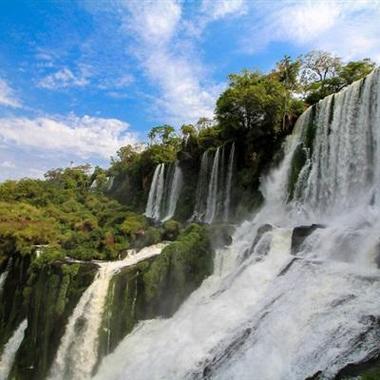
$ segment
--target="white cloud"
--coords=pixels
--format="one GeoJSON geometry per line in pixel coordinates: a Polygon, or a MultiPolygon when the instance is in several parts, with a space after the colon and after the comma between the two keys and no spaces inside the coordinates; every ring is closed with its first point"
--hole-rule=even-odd
{"type": "Polygon", "coordinates": [[[129,124],[116,119],[107,119],[88,116],[79,117],[71,114],[68,118],[41,117],[33,119],[21,117],[0,118],[0,139],[2,139],[8,144],[15,144],[21,147],[27,147],[42,151],[48,151],[61,152],[82,158],[88,158],[94,156],[104,158],[108,158],[116,152],[120,146],[136,143],[136,138],[132,133],[128,132],[129,124]]]}
{"type": "Polygon", "coordinates": [[[0,78],[0,105],[12,107],[16,108],[21,107],[21,103],[17,98],[14,93],[14,91],[6,82],[6,81],[0,78]]]}
{"type": "Polygon", "coordinates": [[[163,113],[173,122],[179,122],[193,121],[202,116],[212,117],[216,95],[215,88],[202,86],[200,79],[202,68],[200,63],[194,57],[193,62],[186,56],[168,52],[167,50],[154,50],[145,59],[143,65],[150,78],[158,84],[161,90],[161,95],[156,100],[155,106],[157,113],[163,113]]]}
{"type": "Polygon", "coordinates": [[[0,167],[10,169],[10,168],[14,168],[16,165],[12,162],[7,160],[5,161],[4,161],[0,163],[0,167]]]}
{"type": "Polygon", "coordinates": [[[211,19],[215,20],[226,17],[228,15],[242,15],[246,13],[246,0],[203,0],[201,6],[201,11],[211,19]]]}
{"type": "Polygon", "coordinates": [[[181,38],[182,14],[180,3],[174,0],[164,0],[160,1],[147,1],[141,2],[133,1],[125,3],[126,11],[123,17],[123,30],[133,35],[136,42],[134,53],[141,63],[143,69],[152,83],[158,85],[160,95],[154,101],[155,116],[164,117],[170,122],[178,123],[193,121],[202,116],[212,117],[215,102],[217,86],[210,85],[205,78],[205,70],[191,41],[181,38]]]}
{"type": "Polygon", "coordinates": [[[133,20],[127,15],[123,26],[127,31],[131,31],[137,34],[138,38],[144,43],[151,46],[164,45],[170,42],[176,31],[181,18],[181,6],[176,0],[162,0],[160,1],[150,0],[144,1],[128,1],[125,4],[133,20]]]}
{"type": "Polygon", "coordinates": [[[127,73],[120,76],[117,76],[113,78],[103,78],[99,83],[97,87],[100,89],[105,90],[119,90],[124,89],[131,85],[134,81],[135,80],[132,74],[127,73]]]}
{"type": "Polygon", "coordinates": [[[322,49],[331,51],[347,59],[361,58],[365,56],[379,57],[380,49],[380,28],[378,27],[380,15],[380,1],[360,1],[350,2],[338,0],[330,0],[324,1],[318,0],[301,2],[292,0],[287,0],[275,7],[270,3],[250,3],[253,7],[252,12],[255,18],[250,31],[242,43],[243,51],[254,52],[266,47],[270,42],[289,42],[301,47],[309,49],[322,49]]]}
{"type": "Polygon", "coordinates": [[[38,82],[38,86],[43,88],[50,89],[54,89],[76,87],[84,87],[90,83],[89,78],[91,75],[90,70],[86,67],[82,67],[76,75],[70,69],[66,67],[46,76],[38,82]]]}

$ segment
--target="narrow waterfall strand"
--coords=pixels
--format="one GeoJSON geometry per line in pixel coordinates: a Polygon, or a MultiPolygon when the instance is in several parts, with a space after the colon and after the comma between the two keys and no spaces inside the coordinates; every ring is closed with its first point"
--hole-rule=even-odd
{"type": "Polygon", "coordinates": [[[121,268],[133,265],[141,261],[159,254],[166,245],[165,243],[160,243],[140,250],[137,254],[128,255],[124,260],[112,262],[98,262],[99,270],[93,282],[90,286],[83,294],[68,322],[63,336],[54,362],[50,372],[50,380],[87,380],[91,378],[92,372],[98,358],[98,347],[99,329],[101,325],[108,288],[113,275],[121,268]]]}
{"type": "Polygon", "coordinates": [[[18,327],[14,333],[5,345],[0,361],[0,380],[6,380],[8,377],[13,365],[14,359],[19,348],[23,340],[25,331],[27,327],[27,320],[25,319],[18,327]]]}
{"type": "Polygon", "coordinates": [[[224,213],[223,217],[224,221],[228,221],[230,214],[231,192],[232,181],[233,173],[234,160],[235,148],[235,144],[233,141],[230,151],[228,163],[228,167],[226,185],[225,197],[224,206],[224,213]]]}
{"type": "Polygon", "coordinates": [[[204,220],[207,223],[211,223],[213,222],[217,212],[217,204],[218,190],[219,170],[220,148],[219,146],[215,153],[211,174],[209,186],[208,190],[207,203],[206,214],[204,220]]]}
{"type": "Polygon", "coordinates": [[[155,169],[152,181],[148,198],[145,214],[146,216],[156,220],[160,220],[160,216],[161,204],[163,195],[164,187],[164,176],[165,164],[158,164],[155,169]]]}
{"type": "Polygon", "coordinates": [[[170,182],[170,187],[168,191],[169,196],[168,199],[168,210],[166,216],[161,220],[164,221],[169,220],[174,216],[177,204],[179,198],[183,183],[183,176],[182,171],[179,165],[178,161],[176,161],[174,169],[173,177],[172,177],[170,182]]]}
{"type": "Polygon", "coordinates": [[[208,175],[209,169],[208,171],[209,163],[209,152],[205,151],[202,155],[200,168],[198,176],[198,180],[197,184],[195,205],[193,215],[191,219],[202,222],[205,214],[207,195],[208,175]]]}
{"type": "Polygon", "coordinates": [[[0,279],[0,295],[1,293],[7,277],[8,276],[8,272],[6,269],[2,274],[1,272],[0,279]]]}

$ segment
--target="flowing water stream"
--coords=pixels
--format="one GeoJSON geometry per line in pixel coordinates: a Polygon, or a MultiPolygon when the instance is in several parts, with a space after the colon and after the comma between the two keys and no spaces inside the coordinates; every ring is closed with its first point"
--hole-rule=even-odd
{"type": "Polygon", "coordinates": [[[214,152],[206,151],[202,155],[197,184],[195,208],[191,219],[196,221],[210,224],[216,221],[228,221],[230,216],[231,194],[234,167],[235,153],[235,145],[233,142],[229,147],[228,161],[227,158],[227,145],[219,146],[214,152]]]}
{"type": "Polygon", "coordinates": [[[183,184],[183,177],[181,169],[178,162],[171,164],[159,164],[155,169],[151,185],[146,208],[145,215],[150,218],[156,221],[165,221],[170,219],[174,216],[177,204],[183,184]]]}
{"type": "Polygon", "coordinates": [[[94,367],[97,362],[98,356],[99,331],[104,313],[104,308],[109,285],[111,280],[115,273],[122,268],[133,265],[141,261],[160,254],[166,243],[161,243],[144,248],[137,253],[130,251],[130,254],[123,260],[107,262],[97,262],[99,269],[93,282],[83,294],[68,322],[50,373],[50,380],[66,379],[79,380],[90,378],[94,367]]]}
{"type": "Polygon", "coordinates": [[[24,333],[27,326],[27,320],[24,320],[18,327],[13,334],[4,347],[3,352],[0,359],[0,380],[6,380],[12,368],[15,356],[21,344],[24,337],[24,333]]]}

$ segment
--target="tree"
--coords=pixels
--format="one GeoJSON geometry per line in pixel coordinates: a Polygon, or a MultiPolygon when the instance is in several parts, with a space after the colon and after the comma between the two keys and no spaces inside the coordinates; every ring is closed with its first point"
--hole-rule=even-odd
{"type": "Polygon", "coordinates": [[[215,123],[213,120],[206,117],[200,117],[195,125],[195,126],[199,133],[202,129],[211,128],[215,123]]]}
{"type": "Polygon", "coordinates": [[[290,56],[285,55],[283,59],[276,64],[276,68],[273,70],[272,75],[280,82],[281,82],[288,91],[293,92],[298,90],[300,86],[299,79],[299,74],[301,66],[301,59],[292,60],[290,56]]]}
{"type": "Polygon", "coordinates": [[[339,72],[339,76],[342,80],[343,84],[343,87],[352,83],[357,80],[361,79],[367,75],[376,68],[376,64],[368,58],[363,59],[358,61],[351,61],[342,67],[339,72]]]}
{"type": "MultiPolygon", "coordinates": [[[[117,152],[117,157],[119,161],[130,164],[131,163],[135,160],[138,155],[138,153],[135,147],[129,144],[128,145],[121,147],[117,152]]],[[[113,157],[112,159],[111,157],[111,161],[114,161],[113,157]]]]}
{"type": "Polygon", "coordinates": [[[314,50],[301,57],[302,66],[301,67],[301,80],[306,87],[316,82],[320,82],[323,86],[324,81],[337,75],[338,72],[341,68],[342,63],[340,57],[334,56],[330,53],[322,51],[314,50]]]}
{"type": "Polygon", "coordinates": [[[342,63],[341,59],[326,52],[318,51],[313,51],[302,57],[301,78],[306,96],[304,101],[309,104],[313,104],[317,102],[321,99],[331,94],[338,92],[351,83],[364,77],[370,73],[375,67],[375,63],[367,58],[357,61],[351,61],[346,64],[342,63]]]}
{"type": "Polygon", "coordinates": [[[88,186],[89,182],[91,166],[90,164],[85,164],[74,167],[66,168],[65,169],[59,168],[50,170],[43,175],[47,181],[57,186],[67,189],[85,190],[88,186]]]}
{"type": "Polygon", "coordinates": [[[222,128],[226,131],[230,130],[232,135],[234,130],[255,130],[259,135],[271,133],[278,129],[281,124],[283,103],[283,99],[285,95],[285,86],[270,75],[264,75],[258,72],[253,72],[246,70],[239,74],[233,74],[229,76],[230,81],[229,86],[221,95],[218,99],[216,105],[216,112],[217,118],[222,128]]]}
{"type": "Polygon", "coordinates": [[[155,144],[167,144],[173,141],[173,139],[177,137],[176,136],[175,130],[172,126],[165,124],[163,125],[157,126],[152,128],[148,133],[148,137],[150,141],[150,145],[155,144]]]}
{"type": "Polygon", "coordinates": [[[301,61],[298,59],[293,61],[290,56],[285,55],[283,59],[276,64],[276,68],[272,73],[273,78],[277,80],[282,83],[286,90],[283,100],[282,130],[285,131],[287,126],[287,121],[290,120],[294,113],[294,99],[293,101],[294,93],[300,89],[299,74],[301,66],[301,61]]]}

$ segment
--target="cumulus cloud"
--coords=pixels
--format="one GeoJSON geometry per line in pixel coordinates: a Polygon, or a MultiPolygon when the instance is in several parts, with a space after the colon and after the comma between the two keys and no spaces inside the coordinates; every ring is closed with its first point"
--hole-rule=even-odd
{"type": "Polygon", "coordinates": [[[0,137],[6,144],[14,144],[20,147],[27,147],[42,151],[48,151],[61,152],[85,159],[94,156],[102,158],[108,158],[116,152],[120,146],[128,144],[134,144],[136,141],[136,136],[128,131],[130,125],[117,119],[109,119],[87,116],[79,117],[71,114],[69,117],[63,118],[44,117],[34,118],[16,117],[0,118],[0,137]]]}
{"type": "Polygon", "coordinates": [[[14,90],[8,85],[6,81],[0,78],[0,105],[16,108],[21,107],[21,103],[17,98],[15,95],[14,90]]]}
{"type": "Polygon", "coordinates": [[[252,9],[255,18],[247,38],[243,39],[242,48],[248,52],[254,52],[264,48],[272,42],[290,42],[297,46],[312,49],[322,49],[334,52],[347,59],[352,59],[370,56],[380,60],[380,30],[378,26],[380,15],[380,2],[361,0],[353,2],[348,2],[339,0],[315,1],[307,1],[303,2],[288,0],[280,3],[274,8],[272,3],[251,3],[252,9]]]}
{"type": "Polygon", "coordinates": [[[91,75],[90,70],[86,67],[82,67],[76,75],[69,68],[65,67],[65,68],[59,70],[54,73],[48,75],[43,78],[38,82],[38,86],[43,88],[50,89],[50,90],[55,89],[75,87],[84,87],[90,83],[89,78],[91,75]]]}

